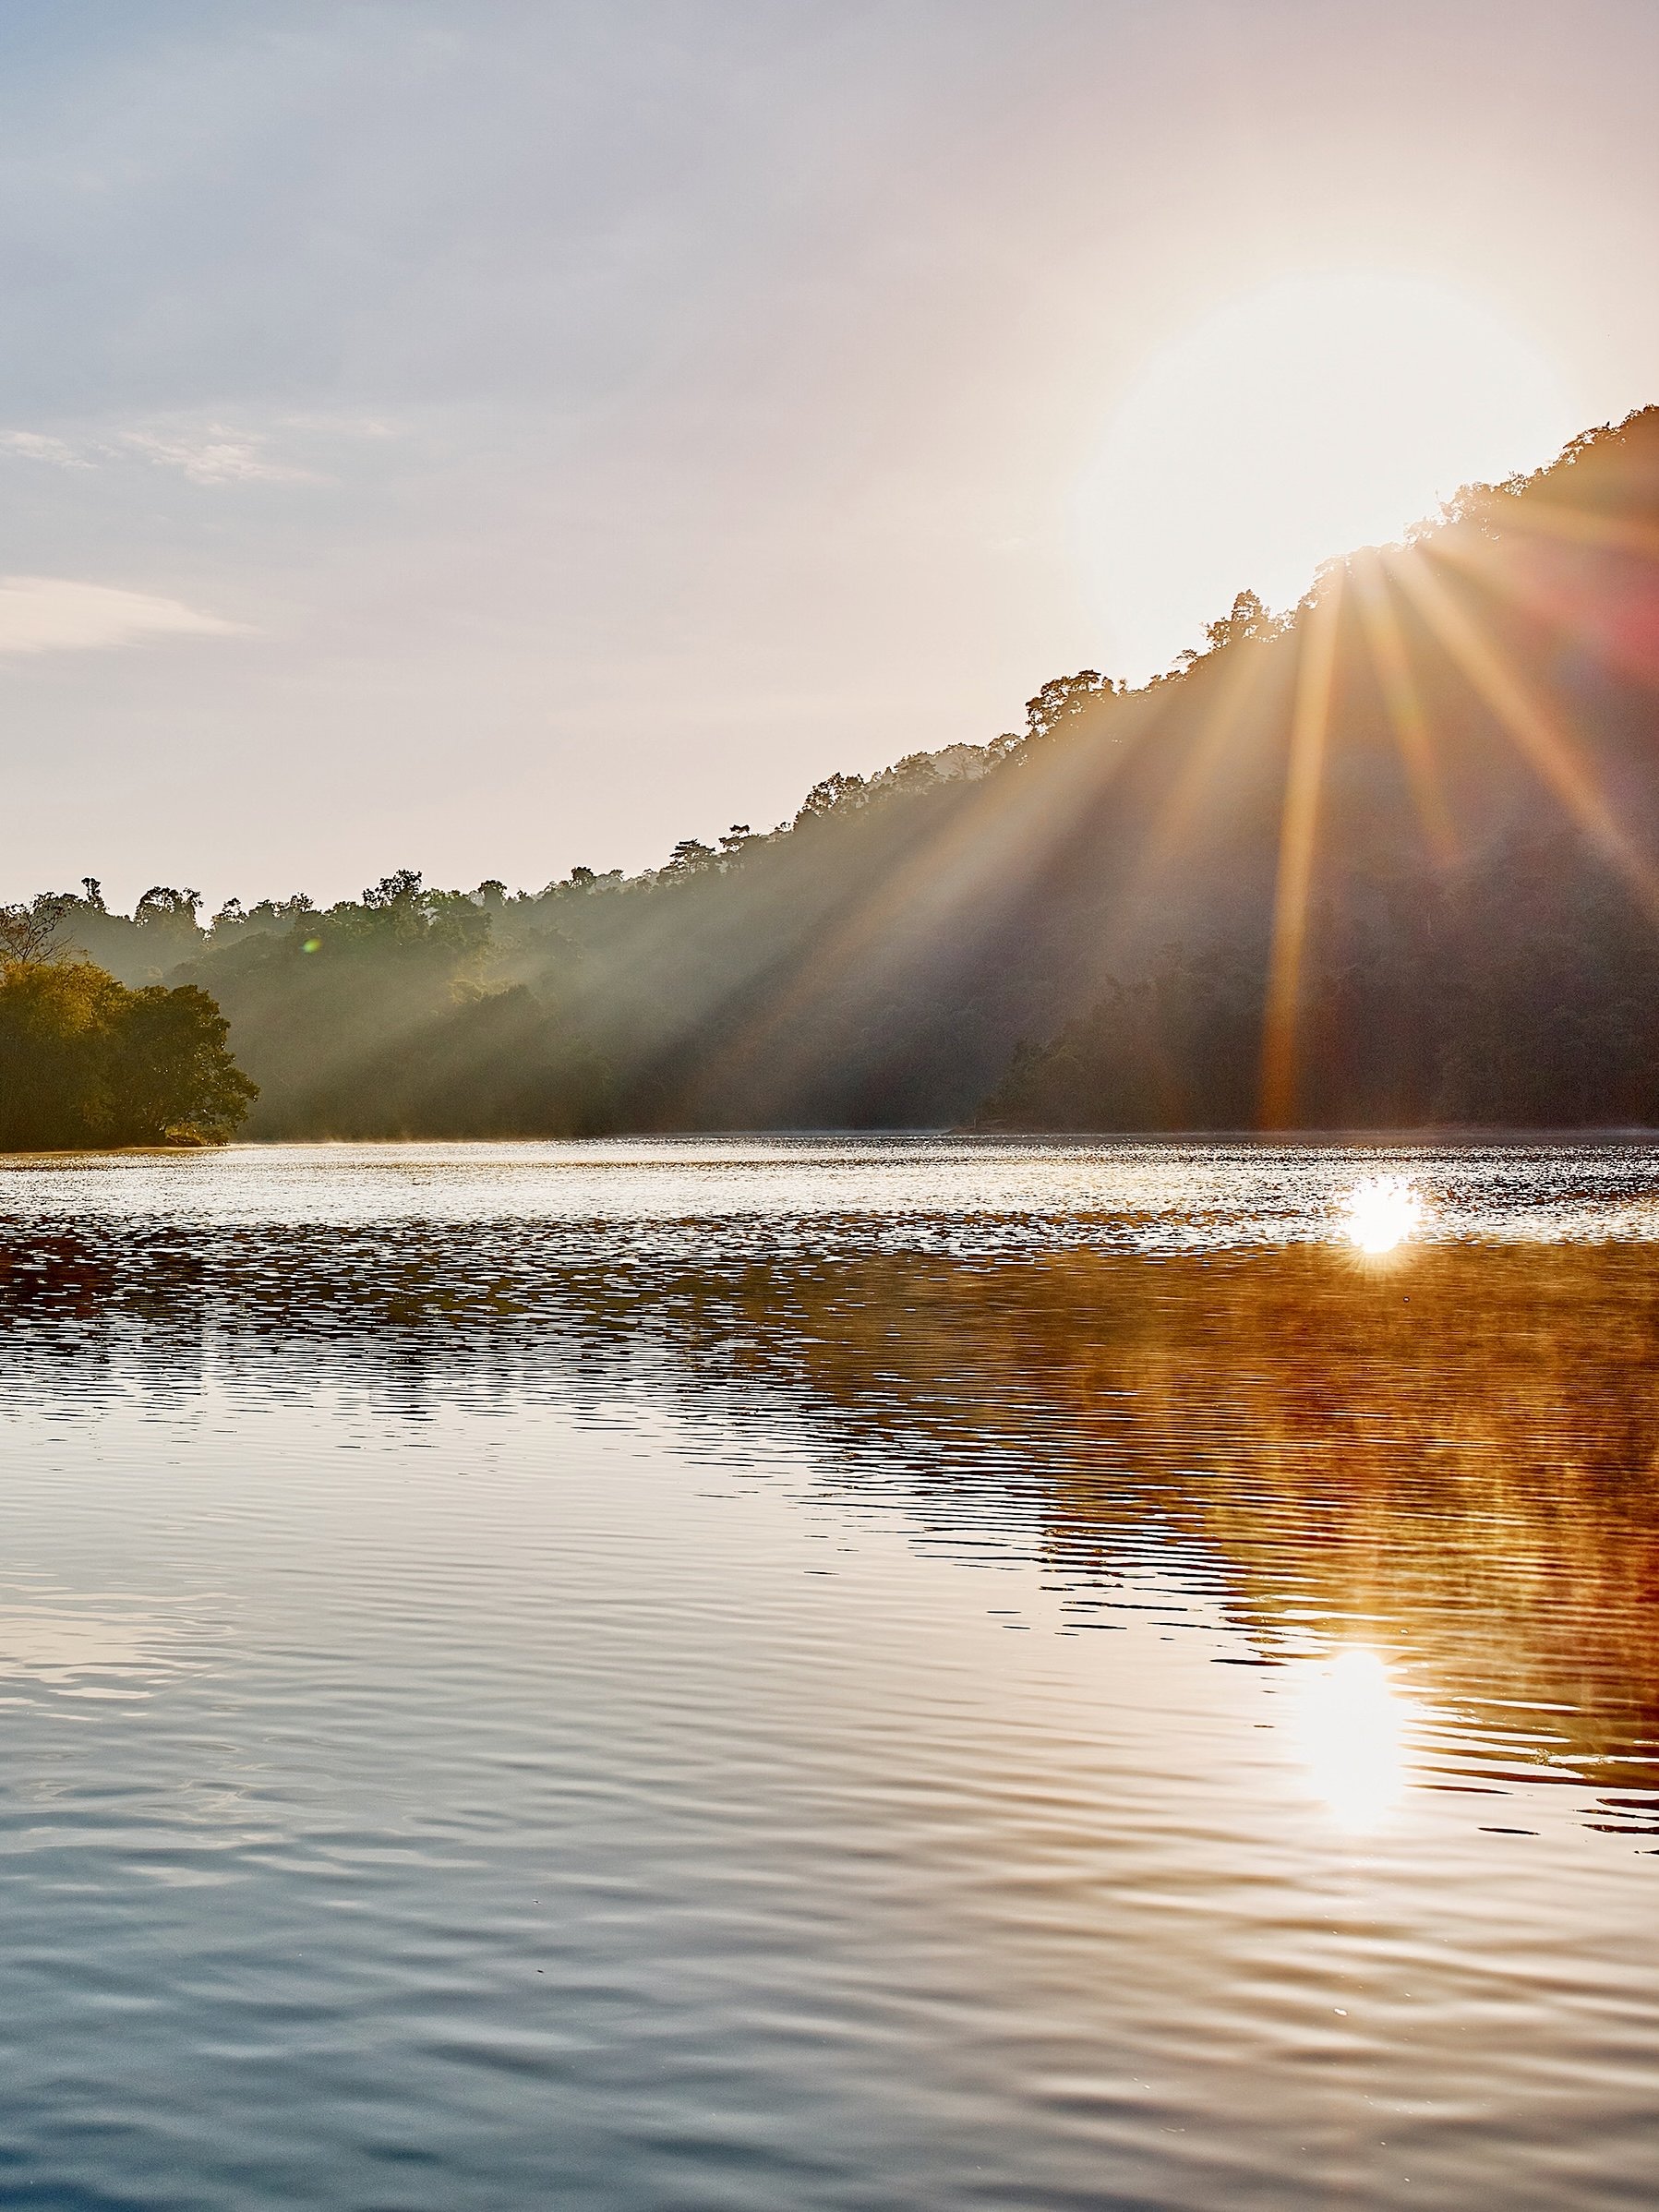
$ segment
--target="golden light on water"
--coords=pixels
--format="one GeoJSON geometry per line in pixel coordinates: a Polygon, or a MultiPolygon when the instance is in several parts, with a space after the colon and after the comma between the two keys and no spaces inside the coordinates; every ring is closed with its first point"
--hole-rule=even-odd
{"type": "Polygon", "coordinates": [[[1360,1250],[1372,1254],[1388,1253],[1411,1237],[1422,1225],[1427,1215],[1424,1202],[1406,1179],[1397,1175],[1377,1175],[1359,1183],[1340,1201],[1348,1236],[1360,1250]]]}
{"type": "Polygon", "coordinates": [[[1382,1655],[1366,1647],[1351,1645],[1328,1660],[1305,1665],[1299,1687],[1298,1738],[1309,1779],[1338,1826],[1352,1834],[1374,1831],[1401,1800],[1405,1788],[1404,1710],[1382,1655]]]}

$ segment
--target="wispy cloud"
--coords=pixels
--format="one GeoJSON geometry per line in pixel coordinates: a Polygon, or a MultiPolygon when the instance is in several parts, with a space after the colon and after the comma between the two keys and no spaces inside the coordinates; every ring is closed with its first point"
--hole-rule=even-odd
{"type": "Polygon", "coordinates": [[[393,434],[388,426],[373,418],[284,417],[270,431],[215,421],[187,423],[175,420],[130,426],[103,426],[96,434],[66,435],[22,427],[0,431],[0,454],[65,469],[86,470],[143,464],[177,471],[191,482],[205,487],[280,483],[319,483],[331,480],[326,472],[295,459],[283,450],[297,437],[303,444],[385,438],[393,434]]]}
{"type": "Polygon", "coordinates": [[[11,656],[58,651],[101,650],[169,638],[219,636],[235,634],[243,627],[177,600],[72,579],[13,575],[0,577],[0,655],[11,656]]]}
{"type": "Polygon", "coordinates": [[[159,466],[175,468],[196,484],[212,486],[244,482],[317,481],[317,473],[271,457],[263,438],[212,425],[193,435],[133,429],[120,434],[121,446],[159,466]]]}
{"type": "Polygon", "coordinates": [[[23,430],[0,433],[0,449],[26,458],[66,468],[86,468],[94,465],[84,453],[58,437],[23,430]]]}

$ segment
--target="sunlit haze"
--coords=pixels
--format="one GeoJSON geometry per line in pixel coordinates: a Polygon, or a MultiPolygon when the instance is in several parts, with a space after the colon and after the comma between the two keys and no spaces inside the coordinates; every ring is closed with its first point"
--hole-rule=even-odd
{"type": "Polygon", "coordinates": [[[0,25],[6,378],[0,402],[0,702],[8,804],[0,836],[0,897],[98,875],[118,903],[159,881],[226,893],[347,895],[397,866],[448,884],[656,863],[678,839],[788,818],[817,778],[1016,727],[1039,684],[1086,666],[1136,679],[1166,665],[1246,587],[1292,604],[1324,557],[1395,535],[1465,480],[1537,465],[1568,436],[1655,398],[1659,290],[1653,283],[1659,16],[1632,0],[1396,7],[917,0],[913,6],[440,6],[430,0],[223,10],[177,0],[120,10],[23,0],[0,25]]]}
{"type": "Polygon", "coordinates": [[[1169,663],[1244,584],[1278,607],[1298,600],[1321,562],[1363,546],[1396,539],[1467,482],[1497,479],[1547,461],[1580,427],[1564,379],[1549,356],[1476,300],[1422,279],[1353,271],[1285,278],[1213,312],[1149,358],[1118,404],[1100,459],[1085,476],[1076,506],[1079,558],[1092,578],[1108,666],[1138,679],[1169,663]]]}

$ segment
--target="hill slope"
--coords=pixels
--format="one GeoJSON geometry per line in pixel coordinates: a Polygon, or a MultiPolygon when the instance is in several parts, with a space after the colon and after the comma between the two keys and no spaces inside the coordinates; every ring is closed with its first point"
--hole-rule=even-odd
{"type": "Polygon", "coordinates": [[[1411,546],[1334,564],[1292,618],[1271,619],[1245,594],[1185,667],[1132,694],[1087,672],[1038,694],[1024,735],[914,758],[872,779],[829,778],[783,830],[680,846],[667,866],[633,880],[577,874],[535,895],[428,893],[404,876],[323,914],[301,897],[197,924],[186,895],[158,892],[134,920],[104,915],[95,900],[59,901],[71,933],[126,980],[196,980],[222,1001],[238,1058],[261,1086],[258,1134],[529,1134],[604,1129],[940,1125],[974,1118],[1034,1128],[1659,1122],[1659,408],[1581,439],[1534,478],[1472,490],[1411,546]]]}

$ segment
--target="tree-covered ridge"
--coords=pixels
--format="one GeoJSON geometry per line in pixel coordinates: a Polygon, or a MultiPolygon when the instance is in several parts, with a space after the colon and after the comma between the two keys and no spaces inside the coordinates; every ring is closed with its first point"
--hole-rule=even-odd
{"type": "Polygon", "coordinates": [[[1467,490],[1408,547],[1332,564],[1298,608],[1276,617],[1247,592],[1176,667],[1134,691],[1090,670],[1046,685],[1028,703],[1025,730],[818,783],[789,823],[681,840],[663,866],[631,878],[582,868],[535,892],[431,890],[406,871],[325,910],[299,894],[202,916],[192,890],[157,885],[128,917],[108,914],[95,882],[29,908],[127,984],[195,983],[223,1005],[236,1053],[262,1088],[250,1127],[262,1135],[571,1134],[616,1129],[997,1124],[1084,1127],[1659,1122],[1659,409],[1583,437],[1536,475],[1467,490]]]}

